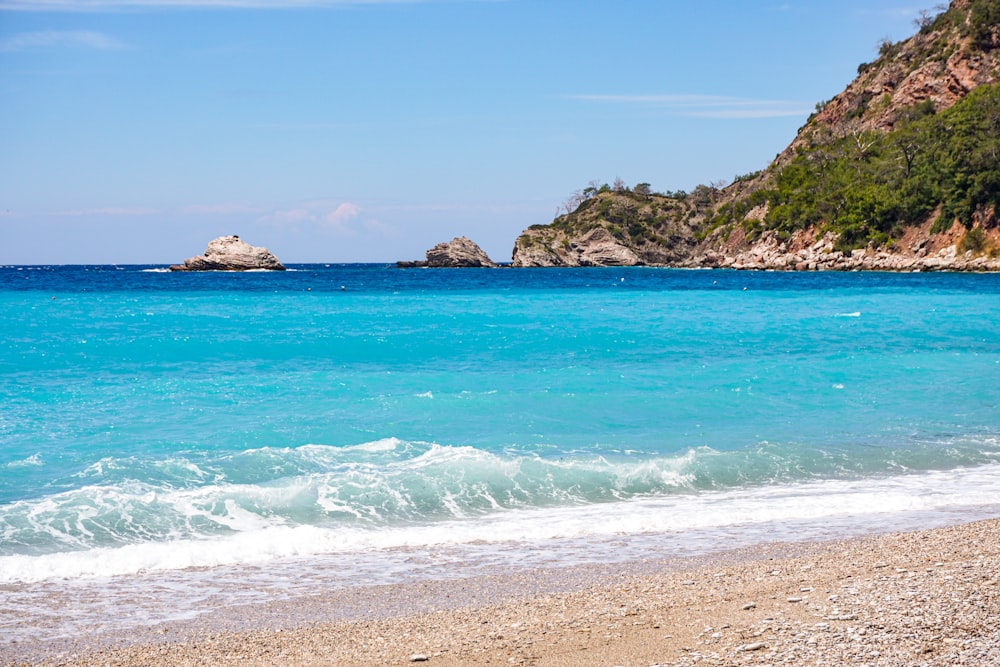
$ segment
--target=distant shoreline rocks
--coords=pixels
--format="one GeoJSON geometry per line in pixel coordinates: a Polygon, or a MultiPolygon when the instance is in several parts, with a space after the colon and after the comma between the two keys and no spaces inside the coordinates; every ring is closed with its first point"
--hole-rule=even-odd
{"type": "Polygon", "coordinates": [[[181,264],[169,266],[170,271],[236,271],[267,270],[282,271],[287,269],[267,248],[252,246],[243,241],[236,235],[219,237],[209,242],[206,250],[202,255],[189,258],[181,264]]]}
{"type": "Polygon", "coordinates": [[[498,266],[478,245],[466,237],[455,237],[452,241],[440,243],[426,251],[426,260],[406,261],[397,261],[397,267],[402,268],[494,268],[498,266]]]}

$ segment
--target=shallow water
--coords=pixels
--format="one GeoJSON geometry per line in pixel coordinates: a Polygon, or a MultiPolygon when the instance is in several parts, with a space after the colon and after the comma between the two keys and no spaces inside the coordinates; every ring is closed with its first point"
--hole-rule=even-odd
{"type": "Polygon", "coordinates": [[[153,596],[146,620],[188,615],[202,596],[213,605],[248,595],[245,588],[208,585],[189,568],[214,568],[206,581],[258,580],[266,598],[314,579],[290,572],[316,572],[327,587],[453,576],[497,568],[572,564],[690,553],[780,538],[816,538],[994,515],[1000,492],[1000,276],[939,274],[808,274],[648,269],[500,270],[403,270],[376,265],[316,266],[283,273],[171,274],[154,267],[0,267],[0,584],[6,584],[4,619],[27,614],[36,593],[80,590],[94,611],[134,584],[162,576],[175,608],[153,596]]]}

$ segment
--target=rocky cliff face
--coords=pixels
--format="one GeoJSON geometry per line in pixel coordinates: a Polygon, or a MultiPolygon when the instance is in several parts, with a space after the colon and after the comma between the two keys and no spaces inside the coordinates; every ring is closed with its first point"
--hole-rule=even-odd
{"type": "Polygon", "coordinates": [[[426,261],[405,261],[397,262],[397,266],[404,268],[420,267],[439,268],[472,268],[493,267],[497,266],[477,244],[464,236],[455,238],[451,241],[440,243],[426,251],[426,261]]]}
{"type": "Polygon", "coordinates": [[[844,130],[892,130],[899,119],[901,112],[927,101],[938,111],[951,107],[975,88],[996,82],[998,73],[997,32],[989,26],[973,25],[977,20],[990,21],[989,17],[978,18],[971,10],[971,0],[954,0],[949,11],[934,19],[928,17],[916,35],[897,44],[883,43],[877,61],[859,66],[859,76],[841,93],[832,99],[816,114],[808,131],[823,127],[844,130]]]}
{"type": "Polygon", "coordinates": [[[876,61],[860,65],[858,77],[831,101],[823,103],[769,167],[720,190],[701,186],[694,192],[659,195],[625,189],[589,191],[575,211],[525,231],[514,244],[514,266],[649,265],[801,270],[1000,270],[1000,195],[992,185],[996,158],[989,158],[1000,132],[1000,109],[996,93],[980,96],[969,94],[994,90],[1000,80],[1000,4],[995,0],[955,0],[937,17],[925,17],[916,36],[895,44],[885,42],[876,61]],[[789,188],[789,168],[802,177],[804,196],[789,188]],[[824,164],[869,179],[844,178],[824,164]],[[954,127],[975,127],[960,137],[954,127]],[[963,163],[957,167],[936,168],[956,160],[963,163]],[[981,152],[962,162],[957,156],[981,152]]]}
{"type": "Polygon", "coordinates": [[[619,241],[606,229],[598,227],[590,230],[571,240],[567,238],[561,243],[553,247],[543,243],[526,243],[515,245],[513,256],[513,265],[520,267],[534,266],[539,267],[566,266],[570,267],[591,266],[634,266],[644,263],[636,252],[619,241]]]}
{"type": "Polygon", "coordinates": [[[681,198],[656,194],[641,194],[625,189],[615,191],[610,189],[592,192],[576,210],[558,218],[550,225],[537,225],[524,232],[515,242],[511,264],[516,267],[667,265],[685,261],[696,245],[694,234],[706,211],[708,199],[697,193],[681,198]]]}
{"type": "Polygon", "coordinates": [[[210,241],[204,255],[189,258],[179,265],[173,265],[169,267],[171,271],[237,271],[260,270],[285,270],[285,268],[272,253],[265,248],[252,246],[243,241],[237,236],[223,236],[210,241]]]}

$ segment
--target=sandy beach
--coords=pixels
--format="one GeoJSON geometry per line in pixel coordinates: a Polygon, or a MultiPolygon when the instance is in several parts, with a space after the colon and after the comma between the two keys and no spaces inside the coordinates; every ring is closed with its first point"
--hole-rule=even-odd
{"type": "Polygon", "coordinates": [[[101,647],[82,637],[69,652],[39,654],[29,663],[75,665],[475,665],[773,665],[1000,665],[1000,519],[929,530],[867,537],[832,543],[772,544],[705,557],[636,564],[617,573],[601,568],[543,571],[517,575],[325,592],[280,605],[219,611],[231,629],[208,618],[198,626],[162,626],[141,637],[117,638],[118,647],[101,647]]]}

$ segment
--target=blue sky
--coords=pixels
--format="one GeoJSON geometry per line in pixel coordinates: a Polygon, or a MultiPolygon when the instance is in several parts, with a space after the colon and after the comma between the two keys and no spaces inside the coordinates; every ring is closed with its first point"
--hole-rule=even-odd
{"type": "Polygon", "coordinates": [[[0,0],[0,263],[171,263],[202,252],[208,240],[230,232],[270,249],[284,262],[378,262],[422,258],[426,248],[461,234],[476,240],[495,260],[508,261],[517,235],[530,224],[549,223],[569,194],[593,181],[650,182],[655,190],[688,189],[764,167],[792,139],[818,101],[834,96],[855,77],[858,63],[875,59],[878,40],[907,38],[923,4],[900,0],[675,1],[633,0],[297,0],[0,0]]]}

